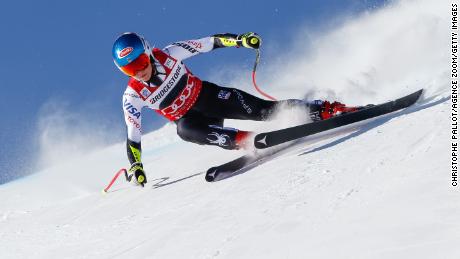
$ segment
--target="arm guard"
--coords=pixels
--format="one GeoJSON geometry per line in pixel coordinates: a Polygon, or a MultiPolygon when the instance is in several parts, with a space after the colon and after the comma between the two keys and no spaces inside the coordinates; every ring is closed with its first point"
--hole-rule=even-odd
{"type": "Polygon", "coordinates": [[[217,34],[213,35],[214,39],[214,49],[218,48],[229,47],[240,47],[242,42],[237,39],[238,35],[236,34],[226,33],[224,34],[217,34]]]}
{"type": "Polygon", "coordinates": [[[142,153],[141,146],[141,142],[137,143],[127,139],[127,154],[131,165],[135,163],[141,163],[141,151],[142,153]]]}

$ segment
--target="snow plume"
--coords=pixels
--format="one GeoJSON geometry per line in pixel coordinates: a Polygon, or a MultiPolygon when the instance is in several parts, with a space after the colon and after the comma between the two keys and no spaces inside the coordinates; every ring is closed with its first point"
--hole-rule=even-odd
{"type": "Polygon", "coordinates": [[[91,113],[84,113],[64,101],[51,100],[43,105],[39,113],[37,125],[38,131],[38,141],[39,149],[37,161],[37,165],[41,168],[56,165],[62,162],[77,158],[85,154],[91,153],[97,149],[107,145],[110,141],[114,139],[114,133],[107,121],[104,121],[97,117],[97,108],[92,109],[86,106],[86,110],[91,110],[91,113]]]}
{"type": "MultiPolygon", "coordinates": [[[[445,1],[419,0],[394,1],[383,8],[353,15],[332,18],[329,23],[313,28],[309,26],[300,26],[291,39],[266,39],[261,51],[262,57],[257,74],[257,83],[263,90],[279,99],[289,99],[294,98],[306,100],[324,99],[332,101],[336,100],[349,105],[361,105],[384,102],[420,89],[425,88],[425,98],[431,100],[448,96],[448,68],[446,64],[448,57],[449,15],[450,4],[445,1]]],[[[261,124],[250,122],[232,122],[227,125],[246,129],[269,130],[297,124],[306,121],[305,113],[298,110],[294,112],[290,109],[279,109],[273,122],[261,124]]],[[[239,88],[260,97],[254,88],[248,74],[248,67],[230,67],[222,69],[211,78],[217,82],[221,82],[228,78],[234,78],[227,85],[239,88]]]]}
{"type": "MultiPolygon", "coordinates": [[[[430,95],[440,94],[447,83],[446,48],[448,43],[449,27],[448,12],[450,5],[447,1],[414,0],[396,2],[384,8],[352,18],[342,18],[345,20],[340,27],[331,27],[324,32],[309,28],[302,29],[293,40],[295,44],[289,54],[272,67],[266,68],[271,76],[262,83],[273,87],[269,90],[280,97],[287,98],[289,94],[298,93],[309,99],[336,99],[345,103],[356,104],[384,101],[421,88],[430,88],[430,95]]],[[[260,79],[266,77],[261,72],[260,79]]]]}
{"type": "MultiPolygon", "coordinates": [[[[383,8],[363,13],[357,16],[334,18],[329,23],[318,28],[303,26],[294,34],[293,38],[279,42],[266,40],[262,50],[262,62],[259,67],[257,81],[264,90],[278,98],[321,99],[337,100],[352,105],[364,104],[385,101],[422,88],[429,89],[425,95],[438,96],[445,92],[448,78],[447,52],[449,29],[449,12],[450,4],[446,1],[418,0],[394,2],[383,8]]],[[[245,90],[254,88],[248,79],[247,71],[240,70],[242,76],[233,80],[232,85],[244,87],[245,90]]]]}

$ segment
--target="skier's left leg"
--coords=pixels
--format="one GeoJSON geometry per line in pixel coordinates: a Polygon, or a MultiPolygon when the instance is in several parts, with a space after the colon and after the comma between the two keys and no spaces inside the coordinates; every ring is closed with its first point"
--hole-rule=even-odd
{"type": "Polygon", "coordinates": [[[253,120],[260,121],[268,119],[278,103],[275,101],[269,101],[261,99],[238,89],[223,87],[217,85],[209,82],[203,81],[203,86],[199,97],[193,108],[195,110],[209,117],[230,119],[247,120],[253,120]]]}
{"type": "Polygon", "coordinates": [[[295,99],[291,99],[276,101],[265,100],[252,95],[238,89],[223,87],[217,85],[203,80],[202,91],[193,109],[203,114],[208,117],[258,121],[269,120],[275,111],[280,107],[299,107],[305,109],[306,113],[313,121],[323,120],[334,116],[340,113],[353,111],[353,108],[349,108],[338,102],[331,103],[327,101],[316,100],[311,102],[295,99]]]}
{"type": "Polygon", "coordinates": [[[275,101],[265,100],[252,95],[238,89],[223,87],[217,85],[203,80],[203,86],[199,97],[193,108],[195,110],[209,117],[230,119],[262,121],[270,119],[271,115],[275,112],[276,108],[283,104],[294,105],[303,105],[307,109],[308,104],[300,100],[291,100],[275,101]]]}

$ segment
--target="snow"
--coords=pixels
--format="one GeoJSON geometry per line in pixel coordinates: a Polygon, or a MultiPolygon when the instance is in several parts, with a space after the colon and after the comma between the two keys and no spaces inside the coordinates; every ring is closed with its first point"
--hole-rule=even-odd
{"type": "MultiPolygon", "coordinates": [[[[301,62],[316,96],[341,96],[342,101],[359,103],[380,102],[399,97],[423,87],[426,91],[421,100],[414,106],[345,131],[319,138],[311,137],[279,154],[269,161],[239,175],[214,183],[204,182],[204,173],[209,167],[223,163],[242,154],[238,151],[227,151],[214,147],[200,146],[184,142],[176,136],[174,124],[169,124],[157,131],[145,135],[143,139],[143,160],[149,182],[145,188],[138,188],[119,179],[107,194],[100,193],[119,168],[126,167],[125,143],[120,143],[89,154],[77,156],[28,177],[0,186],[0,258],[330,258],[460,258],[460,251],[457,244],[460,239],[460,199],[458,189],[450,186],[449,75],[445,59],[448,45],[434,35],[449,34],[448,18],[443,9],[450,7],[437,1],[408,1],[388,6],[384,9],[345,22],[342,26],[319,37],[319,42],[301,62]],[[337,73],[338,77],[322,66],[328,59],[320,57],[329,50],[326,42],[344,34],[341,55],[334,58],[346,71],[337,73]],[[386,42],[388,48],[379,56],[380,44],[366,42],[361,38],[369,31],[381,31],[378,42],[386,42]],[[421,56],[430,61],[411,66],[406,58],[421,56]],[[392,40],[399,36],[405,40],[402,46],[392,40]],[[372,89],[359,91],[368,84],[374,84],[372,89]],[[422,19],[426,26],[412,27],[422,19]],[[360,55],[360,49],[374,56],[360,55]],[[359,65],[355,65],[352,55],[357,56],[359,65]],[[406,28],[416,30],[410,36],[406,28]],[[394,64],[387,59],[400,59],[394,64]],[[401,23],[400,31],[393,28],[401,23]],[[416,53],[410,52],[416,44],[416,53]]],[[[292,88],[302,93],[308,90],[302,85],[304,75],[298,74],[299,78],[291,78],[292,88]]],[[[229,125],[262,128],[264,124],[230,121],[229,125]]],[[[278,97],[289,94],[278,90],[278,97]]],[[[285,124],[270,123],[270,128],[285,124]]]]}

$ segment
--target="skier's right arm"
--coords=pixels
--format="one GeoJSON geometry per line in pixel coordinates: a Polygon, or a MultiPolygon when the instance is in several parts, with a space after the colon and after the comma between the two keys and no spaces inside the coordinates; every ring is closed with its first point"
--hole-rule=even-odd
{"type": "Polygon", "coordinates": [[[139,96],[135,92],[127,90],[124,94],[123,99],[123,108],[125,121],[127,129],[127,138],[126,147],[128,159],[131,165],[129,172],[130,177],[135,177],[136,183],[142,185],[146,183],[146,179],[141,158],[141,138],[142,134],[141,123],[141,112],[143,105],[139,96]]]}
{"type": "Polygon", "coordinates": [[[141,139],[142,135],[141,122],[142,117],[141,112],[143,105],[141,100],[138,94],[128,88],[123,95],[123,107],[124,117],[126,125],[127,131],[127,150],[128,158],[131,164],[136,163],[141,163],[141,139]]]}

